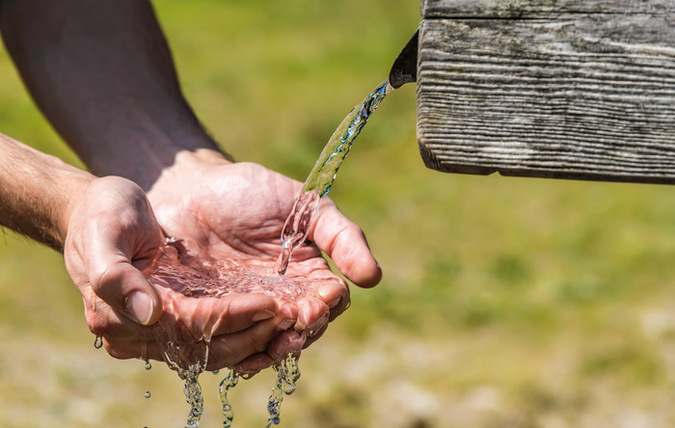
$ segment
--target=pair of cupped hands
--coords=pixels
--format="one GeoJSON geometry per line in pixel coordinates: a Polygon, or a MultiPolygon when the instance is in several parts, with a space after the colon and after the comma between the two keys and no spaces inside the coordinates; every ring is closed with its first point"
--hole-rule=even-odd
{"type": "Polygon", "coordinates": [[[147,192],[130,180],[114,176],[94,178],[85,185],[69,205],[64,253],[67,270],[83,297],[88,326],[95,335],[103,337],[105,349],[115,358],[141,358],[162,359],[162,345],[156,342],[153,328],[163,316],[177,323],[197,341],[210,337],[207,370],[232,367],[242,373],[256,373],[282,358],[307,346],[322,334],[329,322],[345,310],[350,300],[347,282],[331,271],[320,251],[332,258],[338,270],[358,286],[371,287],[380,282],[381,272],[359,227],[342,215],[330,199],[323,197],[308,231],[308,241],[295,251],[288,275],[304,277],[313,282],[312,293],[295,302],[259,294],[235,293],[218,298],[210,297],[190,298],[166,288],[152,286],[144,274],[168,236],[180,239],[194,257],[215,260],[223,259],[242,264],[268,265],[271,271],[281,250],[280,233],[302,184],[254,163],[234,163],[221,156],[188,153],[178,158],[173,165],[163,169],[147,192]]]}

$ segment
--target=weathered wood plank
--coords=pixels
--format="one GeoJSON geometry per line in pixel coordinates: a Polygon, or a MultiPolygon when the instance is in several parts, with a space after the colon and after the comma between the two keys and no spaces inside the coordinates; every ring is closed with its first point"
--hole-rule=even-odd
{"type": "Polygon", "coordinates": [[[422,0],[422,17],[427,19],[434,18],[519,18],[558,16],[562,14],[617,14],[621,15],[632,14],[665,14],[675,11],[675,2],[670,0],[533,0],[422,0]]]}
{"type": "MultiPolygon", "coordinates": [[[[418,135],[421,152],[427,166],[442,171],[486,174],[494,172],[510,175],[667,183],[675,183],[675,16],[666,14],[562,14],[544,19],[424,19],[421,24],[418,75],[418,135]]],[[[497,0],[478,2],[426,0],[425,4],[503,4],[497,0]]],[[[546,0],[535,4],[617,4],[610,1],[587,2],[546,0]]],[[[664,2],[636,2],[655,7],[664,2]]]]}

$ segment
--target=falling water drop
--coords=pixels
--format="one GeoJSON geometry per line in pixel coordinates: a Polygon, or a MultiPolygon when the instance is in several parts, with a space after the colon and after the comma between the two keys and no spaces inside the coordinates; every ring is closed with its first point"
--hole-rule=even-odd
{"type": "Polygon", "coordinates": [[[148,360],[146,360],[144,366],[145,370],[151,370],[152,366],[151,362],[148,360]]]}
{"type": "Polygon", "coordinates": [[[145,391],[144,396],[147,399],[151,397],[151,393],[148,389],[148,391],[145,391]]]}
{"type": "Polygon", "coordinates": [[[101,349],[103,346],[103,337],[99,336],[96,336],[94,343],[95,350],[96,349],[101,349]]]}

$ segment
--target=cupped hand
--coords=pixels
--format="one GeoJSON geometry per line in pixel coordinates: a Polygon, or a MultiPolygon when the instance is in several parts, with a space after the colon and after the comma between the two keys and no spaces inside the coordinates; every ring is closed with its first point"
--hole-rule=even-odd
{"type": "MultiPolygon", "coordinates": [[[[195,258],[231,260],[243,265],[268,266],[271,272],[281,249],[280,233],[302,184],[254,163],[231,163],[215,152],[205,150],[196,153],[186,152],[179,155],[172,167],[166,169],[147,194],[159,222],[167,235],[181,239],[195,258]]],[[[381,278],[381,270],[372,255],[360,228],[341,214],[333,202],[323,197],[308,232],[308,241],[295,251],[286,276],[306,278],[316,285],[310,295],[297,302],[298,314],[295,330],[309,334],[308,343],[323,332],[328,322],[341,313],[349,305],[349,292],[346,282],[331,271],[320,251],[332,258],[338,270],[354,283],[363,287],[373,287],[381,278]]],[[[278,359],[287,347],[297,346],[297,340],[285,338],[291,344],[274,346],[267,350],[272,359],[278,359]]]]}
{"type": "Polygon", "coordinates": [[[150,266],[165,238],[143,190],[131,181],[118,177],[93,178],[82,194],[72,196],[68,215],[64,254],[67,270],[83,297],[87,322],[92,333],[104,338],[106,349],[115,358],[145,358],[162,359],[161,347],[155,341],[154,324],[165,318],[180,319],[186,330],[201,334],[207,329],[220,339],[211,345],[218,350],[214,354],[213,364],[223,366],[236,364],[268,348],[271,342],[279,335],[279,331],[295,323],[297,311],[293,306],[281,304],[277,299],[261,295],[232,295],[225,299],[200,300],[200,307],[196,307],[178,293],[157,289],[150,284],[142,271],[150,266]]]}

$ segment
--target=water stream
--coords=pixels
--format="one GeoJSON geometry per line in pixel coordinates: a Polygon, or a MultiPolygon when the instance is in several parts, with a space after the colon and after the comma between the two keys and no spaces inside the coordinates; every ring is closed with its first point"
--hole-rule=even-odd
{"type": "MultiPolygon", "coordinates": [[[[149,280],[163,295],[168,307],[174,304],[173,299],[180,295],[195,298],[221,298],[232,293],[258,293],[293,301],[311,292],[317,284],[301,277],[280,276],[267,265],[243,264],[228,260],[198,260],[188,254],[180,241],[169,238],[160,249],[159,256],[146,272],[149,280]]],[[[198,428],[204,409],[204,401],[199,377],[206,369],[209,357],[210,332],[204,332],[201,339],[194,338],[194,333],[178,319],[178,315],[169,312],[164,314],[160,320],[153,328],[155,340],[160,346],[165,363],[184,381],[184,391],[189,410],[185,428],[198,428]]],[[[284,395],[292,393],[299,375],[297,356],[289,355],[273,367],[278,376],[268,404],[269,413],[268,424],[278,423],[280,404],[284,395]]],[[[221,402],[224,428],[231,427],[234,414],[228,398],[228,393],[244,375],[240,376],[236,371],[228,368],[220,385],[218,396],[221,402]]],[[[96,346],[102,346],[102,340],[97,339],[96,346]]],[[[147,370],[151,365],[146,361],[145,366],[147,370]]]]}
{"type": "Polygon", "coordinates": [[[322,151],[316,163],[308,176],[300,193],[297,197],[291,212],[286,221],[281,236],[282,248],[275,269],[280,275],[284,275],[290,261],[292,252],[305,241],[308,229],[321,197],[329,192],[335,180],[337,172],[350,150],[353,143],[358,136],[372,114],[377,108],[388,93],[395,89],[386,81],[379,85],[360,103],[354,107],[337,128],[322,151]]]}
{"type": "MultiPolygon", "coordinates": [[[[153,285],[176,292],[188,297],[206,297],[219,298],[231,293],[261,293],[294,301],[317,286],[304,278],[284,276],[291,258],[292,252],[305,241],[308,229],[321,197],[330,191],[338,170],[348,153],[353,143],[372,114],[384,98],[394,88],[387,82],[383,82],[347,115],[330,138],[306,180],[285,223],[281,236],[282,249],[273,272],[268,267],[251,264],[245,265],[229,260],[201,260],[197,262],[180,256],[185,249],[180,242],[174,239],[168,239],[151,269],[146,274],[153,285]]],[[[163,316],[154,328],[155,340],[162,348],[165,363],[184,381],[184,394],[190,407],[185,428],[198,428],[204,408],[204,400],[198,377],[207,367],[210,336],[208,331],[200,340],[185,340],[191,334],[182,331],[178,320],[163,316]]],[[[267,405],[268,413],[267,428],[280,423],[280,409],[284,396],[294,393],[300,373],[297,356],[290,354],[273,367],[278,375],[267,405]]],[[[221,402],[224,428],[231,427],[234,416],[227,393],[236,386],[241,376],[234,370],[228,369],[220,385],[218,396],[221,402]]],[[[99,348],[103,346],[102,338],[96,337],[95,347],[99,348]]],[[[146,370],[152,366],[146,359],[146,370]]]]}

